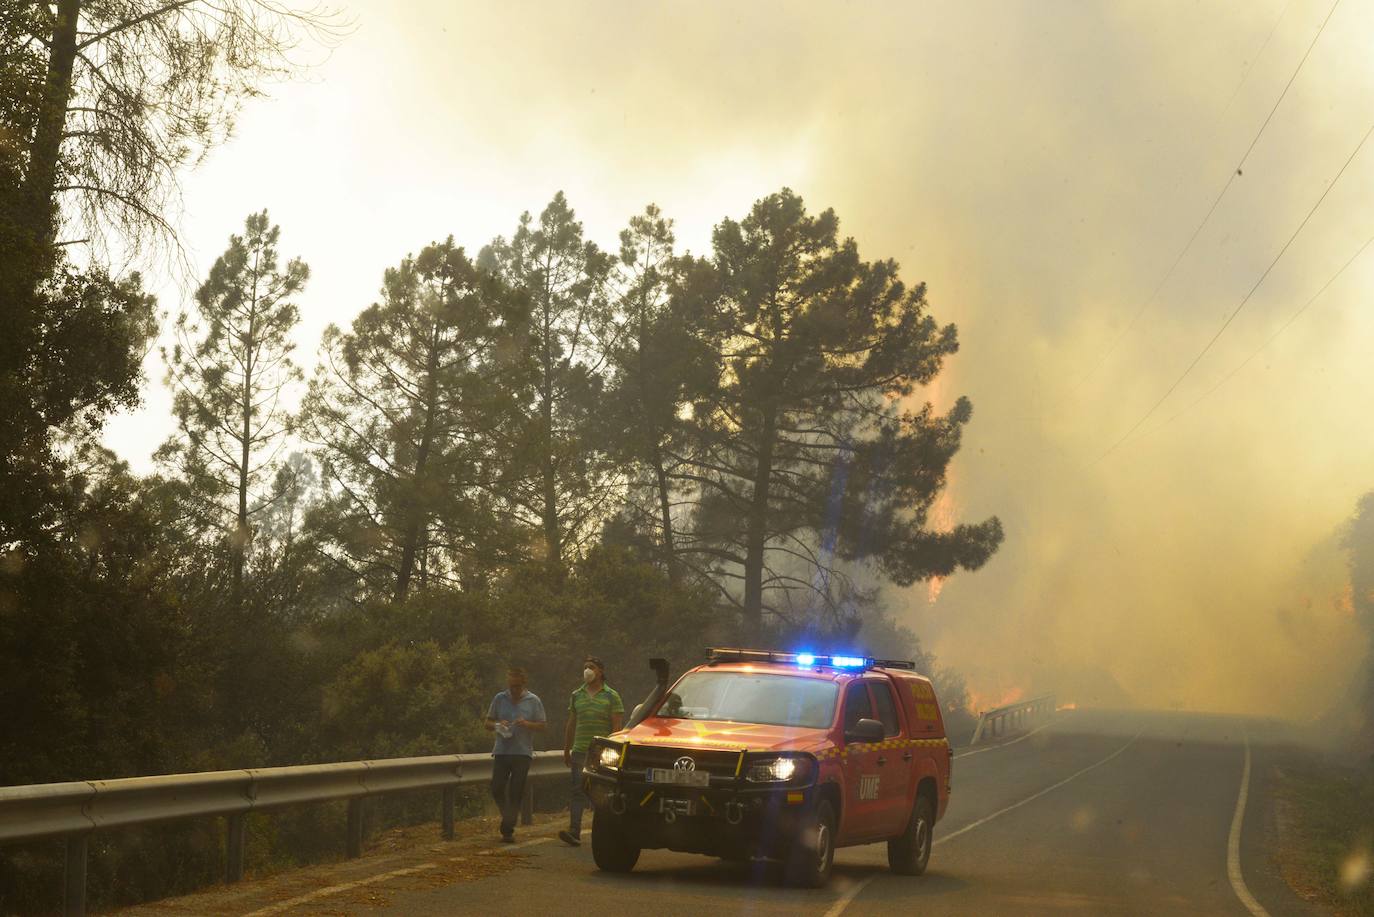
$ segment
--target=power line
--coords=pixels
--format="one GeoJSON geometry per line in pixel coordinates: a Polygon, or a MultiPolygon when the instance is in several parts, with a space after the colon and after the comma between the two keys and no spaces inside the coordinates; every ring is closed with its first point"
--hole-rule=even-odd
{"type": "Polygon", "coordinates": [[[1240,174],[1240,168],[1246,161],[1283,100],[1287,94],[1334,13],[1339,5],[1340,0],[1335,0],[1301,59],[1255,137],[1243,156],[1235,174],[1240,174]]]}
{"type": "Polygon", "coordinates": [[[1186,407],[1172,415],[1156,429],[1161,429],[1195,407],[1214,393],[1247,367],[1257,356],[1265,350],[1297,320],[1374,242],[1374,235],[1371,235],[1355,253],[1297,310],[1262,344],[1257,348],[1241,363],[1208,390],[1186,407]]]}
{"type": "Polygon", "coordinates": [[[1267,48],[1280,23],[1286,15],[1288,9],[1291,5],[1292,0],[1287,0],[1274,21],[1269,32],[1259,48],[1249,63],[1218,118],[1218,123],[1224,119],[1240,90],[1244,85],[1257,62],[1267,48]]]}
{"type": "Polygon", "coordinates": [[[1111,454],[1132,436],[1172,394],[1203,358],[1240,312],[1249,302],[1253,295],[1304,228],[1362,148],[1374,130],[1374,122],[1369,128],[1297,228],[1237,306],[1227,317],[1218,330],[1161,397],[1137,422],[1100,457],[1099,461],[1111,454]]]}
{"type": "MultiPolygon", "coordinates": [[[[1116,336],[1093,367],[1083,378],[1084,383],[1102,366],[1143,314],[1156,300],[1195,241],[1208,222],[1236,179],[1242,175],[1244,165],[1281,104],[1341,1],[1334,0],[1330,9],[1267,116],[1221,190],[1211,204],[1209,208],[1150,295],[1140,306],[1127,324],[1116,336]]],[[[1277,19],[1274,28],[1278,25],[1277,19]]]]}

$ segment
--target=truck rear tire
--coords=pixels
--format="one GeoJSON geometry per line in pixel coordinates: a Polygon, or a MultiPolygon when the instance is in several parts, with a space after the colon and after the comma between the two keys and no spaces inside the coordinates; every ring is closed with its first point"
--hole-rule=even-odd
{"type": "Polygon", "coordinates": [[[788,884],[809,888],[821,888],[829,882],[833,864],[836,819],[833,808],[828,800],[822,799],[818,803],[811,820],[801,837],[794,841],[786,859],[784,876],[788,884]]]}
{"type": "Polygon", "coordinates": [[[897,874],[917,876],[925,872],[932,848],[934,817],[934,809],[928,796],[920,795],[916,800],[905,831],[901,836],[888,841],[888,860],[891,871],[897,874]]]}
{"type": "Polygon", "coordinates": [[[641,848],[631,837],[624,818],[613,814],[608,808],[599,807],[594,810],[592,829],[592,851],[595,864],[602,871],[621,873],[629,872],[634,868],[641,853],[641,848]]]}

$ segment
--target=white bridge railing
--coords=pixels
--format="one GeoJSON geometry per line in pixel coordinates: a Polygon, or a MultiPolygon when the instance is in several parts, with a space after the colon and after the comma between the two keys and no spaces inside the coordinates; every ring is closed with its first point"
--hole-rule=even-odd
{"type": "MultiPolygon", "coordinates": [[[[492,771],[491,754],[466,754],[363,761],[63,783],[0,787],[0,844],[56,838],[65,838],[66,852],[62,912],[67,915],[84,914],[88,837],[93,831],[202,817],[226,816],[226,882],[239,881],[243,874],[246,817],[249,813],[300,804],[348,800],[347,856],[361,856],[363,840],[363,800],[390,793],[431,789],[442,790],[441,820],[443,837],[453,838],[456,787],[490,782],[492,771]]],[[[568,776],[560,751],[536,752],[529,773],[529,779],[568,776]]],[[[530,825],[533,799],[527,782],[521,821],[530,825]]]]}
{"type": "Polygon", "coordinates": [[[979,717],[970,745],[975,745],[984,739],[1004,736],[1011,732],[1030,728],[1040,723],[1048,721],[1055,711],[1055,696],[1051,693],[1005,705],[980,713],[979,717]]]}

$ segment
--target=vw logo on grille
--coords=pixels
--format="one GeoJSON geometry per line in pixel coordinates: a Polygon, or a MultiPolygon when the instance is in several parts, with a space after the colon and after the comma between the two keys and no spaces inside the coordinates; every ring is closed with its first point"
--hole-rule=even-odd
{"type": "Polygon", "coordinates": [[[695,770],[696,764],[693,758],[684,756],[677,759],[674,764],[674,769],[678,771],[690,772],[695,770]]]}

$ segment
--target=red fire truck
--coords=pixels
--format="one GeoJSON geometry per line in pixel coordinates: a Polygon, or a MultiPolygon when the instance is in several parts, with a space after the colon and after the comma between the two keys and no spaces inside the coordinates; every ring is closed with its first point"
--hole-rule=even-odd
{"type": "Polygon", "coordinates": [[[643,848],[661,848],[733,858],[781,860],[788,882],[813,888],[828,882],[836,847],[885,842],[892,871],[917,876],[927,868],[934,824],[944,815],[949,797],[952,756],[933,686],[911,663],[853,656],[712,647],[707,662],[687,672],[669,687],[666,661],[652,660],[660,682],[623,731],[594,740],[584,770],[587,791],[595,807],[592,841],[595,862],[602,871],[622,872],[632,870],[643,848]]]}

